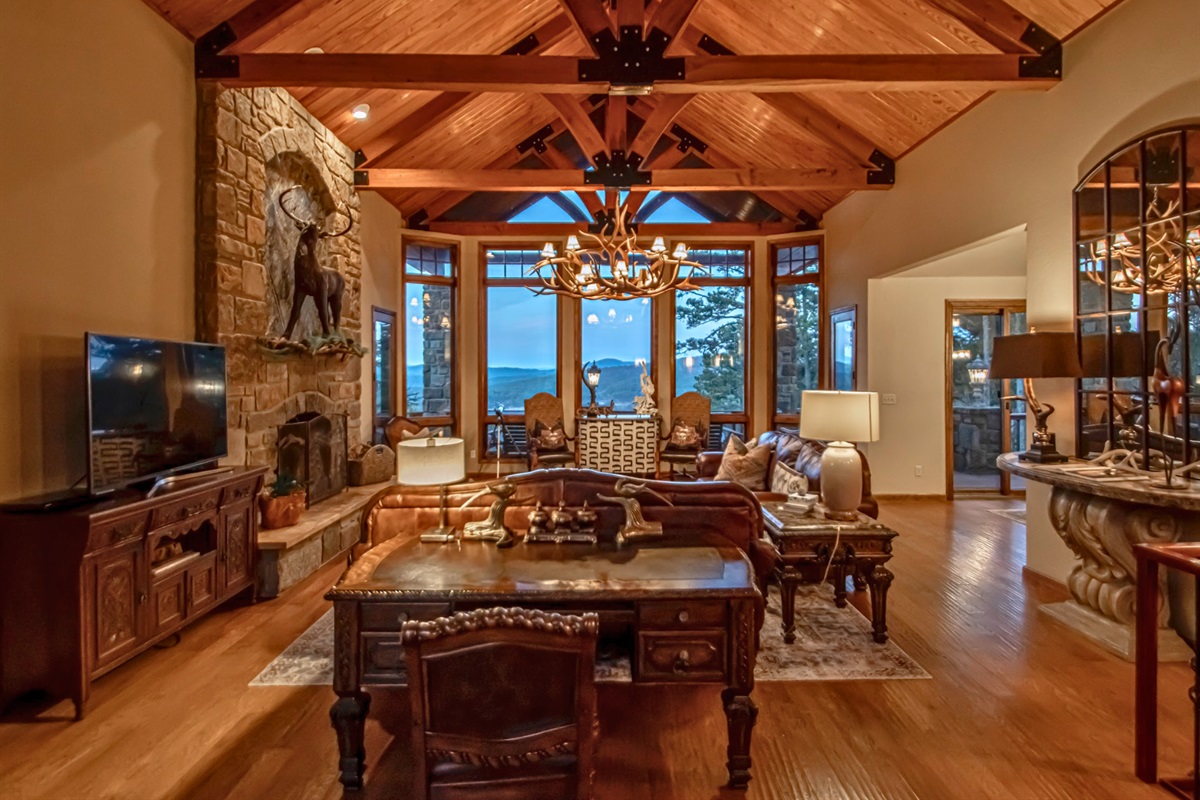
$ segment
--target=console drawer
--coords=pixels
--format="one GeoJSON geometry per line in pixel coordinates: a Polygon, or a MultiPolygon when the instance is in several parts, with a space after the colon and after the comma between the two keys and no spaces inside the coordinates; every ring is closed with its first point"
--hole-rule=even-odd
{"type": "Polygon", "coordinates": [[[399,631],[404,622],[411,620],[425,621],[449,615],[451,607],[447,604],[432,603],[368,602],[361,604],[361,629],[373,631],[399,631]]]}
{"type": "Polygon", "coordinates": [[[217,509],[219,503],[220,489],[214,489],[196,496],[163,505],[153,510],[152,528],[157,528],[187,519],[192,516],[217,509]]]}
{"type": "Polygon", "coordinates": [[[682,600],[674,602],[664,602],[642,603],[639,607],[639,618],[643,627],[674,629],[690,629],[724,627],[726,623],[726,604],[722,602],[709,602],[682,600]]]}
{"type": "Polygon", "coordinates": [[[146,513],[142,513],[93,526],[89,532],[88,551],[92,551],[107,547],[124,543],[142,537],[147,529],[147,517],[146,513]]]}
{"type": "Polygon", "coordinates": [[[638,637],[635,665],[635,676],[644,681],[713,681],[725,678],[727,671],[727,646],[725,630],[697,630],[693,631],[640,631],[638,637]]]}

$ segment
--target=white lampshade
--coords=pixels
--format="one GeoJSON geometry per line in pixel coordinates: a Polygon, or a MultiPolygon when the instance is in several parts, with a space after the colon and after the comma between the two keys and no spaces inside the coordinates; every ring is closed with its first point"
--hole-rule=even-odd
{"type": "Polygon", "coordinates": [[[877,441],[879,437],[879,395],[873,392],[803,391],[801,405],[800,437],[826,441],[867,442],[877,441]]]}
{"type": "Polygon", "coordinates": [[[440,437],[421,438],[399,442],[397,483],[411,485],[440,485],[460,481],[465,477],[464,444],[462,438],[440,437]]]}

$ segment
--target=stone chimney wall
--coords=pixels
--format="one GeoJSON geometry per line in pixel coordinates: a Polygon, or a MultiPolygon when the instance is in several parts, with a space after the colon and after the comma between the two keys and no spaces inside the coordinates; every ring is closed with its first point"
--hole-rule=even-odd
{"type": "MultiPolygon", "coordinates": [[[[354,226],[345,237],[323,239],[318,251],[323,266],[337,270],[345,280],[340,331],[356,341],[360,338],[362,249],[359,237],[359,199],[353,188],[353,153],[287,92],[275,89],[229,89],[208,82],[198,84],[196,293],[198,338],[226,345],[230,461],[275,467],[277,428],[292,416],[305,411],[346,414],[350,450],[360,444],[362,412],[361,359],[351,356],[280,355],[260,346],[259,339],[282,335],[292,300],[292,261],[300,230],[279,208],[279,196],[293,185],[302,187],[287,197],[288,210],[332,232],[343,229],[349,214],[354,226]]],[[[309,298],[292,338],[299,341],[320,330],[313,301],[309,298]]]]}

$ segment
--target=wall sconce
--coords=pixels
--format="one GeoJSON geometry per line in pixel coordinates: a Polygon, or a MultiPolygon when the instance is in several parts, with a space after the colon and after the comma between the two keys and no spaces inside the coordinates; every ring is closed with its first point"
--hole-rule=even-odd
{"type": "Polygon", "coordinates": [[[979,385],[985,383],[988,379],[989,368],[981,359],[977,358],[967,363],[967,369],[970,383],[974,385],[979,385]]]}

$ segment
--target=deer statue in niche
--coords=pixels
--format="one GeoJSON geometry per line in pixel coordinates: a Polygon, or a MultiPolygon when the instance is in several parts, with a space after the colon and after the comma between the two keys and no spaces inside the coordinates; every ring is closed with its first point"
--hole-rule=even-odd
{"type": "Polygon", "coordinates": [[[301,187],[297,185],[289,188],[280,194],[278,201],[280,208],[295,224],[300,233],[293,260],[294,287],[290,313],[282,338],[290,340],[300,315],[305,298],[312,297],[316,307],[323,335],[328,338],[331,333],[339,333],[342,300],[345,287],[345,278],[335,269],[322,267],[318,259],[317,247],[321,239],[341,237],[350,232],[353,223],[347,208],[347,227],[336,233],[329,233],[319,229],[315,221],[301,219],[288,210],[285,201],[288,195],[301,187]]]}

